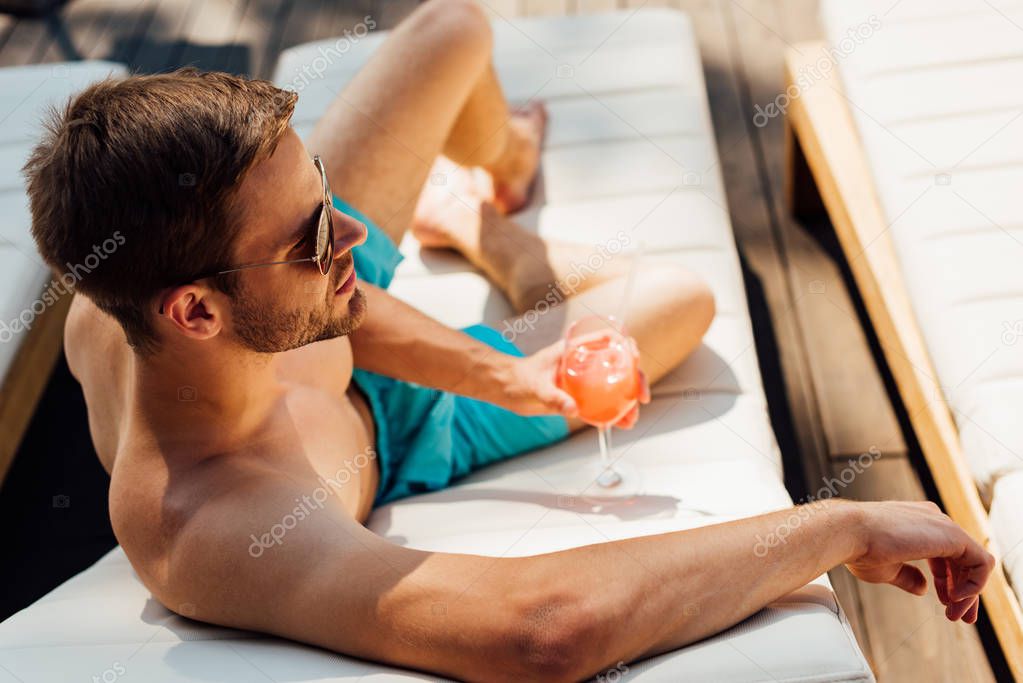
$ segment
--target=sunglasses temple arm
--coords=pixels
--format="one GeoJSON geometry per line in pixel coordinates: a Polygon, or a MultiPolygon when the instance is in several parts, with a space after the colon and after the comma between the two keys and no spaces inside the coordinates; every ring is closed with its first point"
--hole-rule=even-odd
{"type": "Polygon", "coordinates": [[[307,262],[316,262],[317,260],[316,256],[311,256],[298,259],[270,262],[246,265],[226,270],[219,271],[213,274],[216,275],[221,275],[251,269],[278,265],[304,263],[307,262]]]}
{"type": "MultiPolygon", "coordinates": [[[[231,269],[219,271],[210,274],[195,278],[194,281],[196,281],[210,277],[257,268],[272,266],[276,265],[293,264],[309,262],[317,262],[317,258],[313,256],[299,259],[279,261],[246,265],[231,269]]],[[[159,314],[163,315],[164,309],[162,303],[159,309],[159,314]]]]}

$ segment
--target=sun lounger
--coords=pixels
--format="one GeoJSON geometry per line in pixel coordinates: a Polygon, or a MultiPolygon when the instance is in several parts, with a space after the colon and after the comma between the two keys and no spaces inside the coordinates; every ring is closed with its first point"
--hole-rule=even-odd
{"type": "MultiPolygon", "coordinates": [[[[374,511],[368,526],[392,542],[424,549],[502,556],[518,556],[709,524],[789,506],[779,453],[768,419],[738,259],[727,212],[696,42],[687,18],[676,11],[644,11],[574,18],[496,22],[496,66],[513,99],[544,98],[552,116],[538,195],[524,219],[544,234],[594,245],[608,244],[621,231],[645,243],[651,258],[683,264],[702,274],[713,286],[720,311],[703,345],[685,365],[656,387],[655,397],[632,432],[616,432],[616,446],[643,473],[648,497],[631,506],[597,510],[552,488],[549,483],[596,457],[594,433],[581,433],[563,444],[480,471],[448,490],[401,500],[374,511]]],[[[202,624],[168,612],[148,595],[118,547],[91,568],[0,625],[0,682],[6,670],[27,681],[61,681],[92,676],[119,667],[140,681],[318,680],[424,680],[423,676],[280,640],[202,624]]],[[[764,680],[812,682],[874,680],[825,576],[726,632],[690,647],[607,672],[605,680],[724,682],[764,680]]],[[[452,325],[497,321],[510,310],[484,279],[455,255],[420,253],[410,240],[392,291],[452,325]]],[[[383,36],[373,35],[341,50],[334,41],[298,46],[282,54],[275,80],[302,90],[294,125],[304,135],[347,79],[364,63],[383,36]],[[323,76],[302,82],[305,66],[323,76]]],[[[678,609],[699,618],[699,606],[679,604],[678,609]]]]}
{"type": "Polygon", "coordinates": [[[837,233],[948,513],[977,537],[984,540],[1003,563],[984,594],[984,603],[1016,678],[1023,679],[1023,624],[1018,597],[1023,591],[1023,485],[1023,359],[1016,344],[1023,335],[1023,209],[1019,189],[1023,183],[1023,92],[1009,85],[1023,79],[1023,45],[1019,31],[1023,6],[1013,2],[974,3],[967,0],[881,2],[832,0],[822,5],[829,42],[795,45],[787,59],[789,81],[800,93],[787,108],[792,131],[791,197],[806,198],[807,163],[837,233]],[[818,78],[829,53],[839,65],[818,78]]]}
{"type": "Polygon", "coordinates": [[[63,295],[63,283],[52,284],[53,275],[37,253],[30,234],[30,216],[20,171],[29,151],[38,139],[41,109],[46,104],[61,100],[86,84],[110,73],[123,73],[123,66],[108,62],[93,61],[68,64],[49,64],[0,70],[0,208],[0,366],[0,483],[9,467],[61,348],[64,319],[71,297],[63,295]]]}

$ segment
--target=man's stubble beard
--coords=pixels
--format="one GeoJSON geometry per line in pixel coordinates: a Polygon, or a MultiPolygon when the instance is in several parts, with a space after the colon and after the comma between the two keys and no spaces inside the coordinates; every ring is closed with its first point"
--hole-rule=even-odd
{"type": "Polygon", "coordinates": [[[322,307],[308,311],[281,311],[260,302],[243,291],[233,298],[232,316],[233,330],[240,343],[247,349],[260,353],[279,353],[320,341],[349,335],[359,327],[366,312],[366,299],[362,288],[356,287],[347,305],[347,310],[339,314],[333,301],[338,283],[329,290],[330,299],[322,307]]]}

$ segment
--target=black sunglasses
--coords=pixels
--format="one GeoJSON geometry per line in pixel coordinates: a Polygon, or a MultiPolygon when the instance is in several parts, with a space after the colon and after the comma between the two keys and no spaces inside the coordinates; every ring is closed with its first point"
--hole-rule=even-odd
{"type": "Polygon", "coordinates": [[[313,162],[320,173],[323,191],[322,205],[318,222],[316,226],[315,242],[315,253],[311,256],[289,260],[266,262],[244,265],[217,271],[195,278],[197,280],[209,277],[256,268],[277,265],[315,262],[321,274],[325,275],[329,273],[333,262],[334,248],[334,228],[332,214],[332,195],[321,158],[317,155],[313,157],[313,162]]]}

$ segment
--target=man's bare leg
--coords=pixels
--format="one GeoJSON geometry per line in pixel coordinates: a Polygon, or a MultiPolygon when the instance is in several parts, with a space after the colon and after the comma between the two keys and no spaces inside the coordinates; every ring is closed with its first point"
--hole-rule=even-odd
{"type": "Polygon", "coordinates": [[[413,220],[413,233],[423,246],[455,249],[487,275],[506,296],[517,313],[524,313],[550,295],[557,302],[628,272],[630,258],[622,253],[603,260],[599,268],[586,267],[596,250],[590,246],[547,239],[525,229],[478,196],[476,186],[465,169],[450,171],[447,184],[440,186],[427,185],[421,197],[413,220]],[[577,271],[583,276],[567,277],[577,271]]]}
{"type": "Polygon", "coordinates": [[[437,156],[443,153],[458,161],[483,167],[489,174],[506,210],[518,209],[537,167],[543,120],[534,109],[518,115],[510,113],[491,66],[492,37],[489,22],[481,9],[469,0],[430,0],[416,9],[394,32],[337,98],[307,140],[310,151],[322,155],[333,190],[375,222],[398,244],[410,222],[420,191],[437,156]]]}
{"type": "MultiPolygon", "coordinates": [[[[704,281],[694,274],[680,267],[648,264],[637,274],[624,317],[628,332],[636,341],[640,357],[639,365],[652,385],[680,364],[697,348],[715,316],[714,296],[704,281]]],[[[523,352],[529,354],[563,339],[568,327],[572,322],[588,315],[617,313],[625,292],[627,277],[615,275],[568,298],[561,304],[540,315],[527,313],[509,320],[503,329],[522,330],[513,340],[523,352]]],[[[570,419],[569,426],[573,431],[585,425],[579,419],[570,419]]]]}
{"type": "MultiPolygon", "coordinates": [[[[427,246],[454,246],[488,274],[512,301],[517,311],[524,313],[551,292],[551,284],[565,280],[574,265],[589,258],[591,248],[545,241],[500,215],[511,208],[509,198],[521,201],[535,172],[546,115],[542,107],[534,105],[511,115],[490,65],[492,38],[487,17],[471,0],[429,0],[400,25],[332,105],[309,138],[309,149],[323,156],[334,191],[368,215],[398,244],[410,224],[419,194],[440,153],[460,164],[480,166],[493,176],[495,197],[489,197],[476,182],[468,189],[479,199],[504,199],[497,207],[476,202],[471,221],[441,221],[468,238],[429,230],[430,203],[416,215],[417,235],[427,246]],[[481,229],[481,212],[489,217],[492,229],[481,229]]],[[[646,267],[637,282],[626,323],[641,348],[641,366],[653,382],[679,363],[698,343],[713,316],[713,301],[708,289],[693,275],[674,268],[646,267]]],[[[627,261],[621,256],[593,272],[572,288],[572,297],[537,320],[515,341],[527,354],[560,339],[568,322],[594,311],[606,312],[606,302],[621,300],[627,261]]],[[[469,173],[449,163],[448,183],[469,173]]],[[[446,183],[432,196],[454,197],[446,183]]]]}
{"type": "MultiPolygon", "coordinates": [[[[502,329],[514,333],[513,341],[524,353],[532,353],[562,339],[571,322],[588,315],[619,314],[632,259],[623,253],[605,255],[593,246],[547,240],[527,230],[483,201],[474,203],[471,197],[440,189],[426,189],[413,225],[418,237],[428,239],[434,246],[453,248],[482,270],[506,295],[519,315],[502,323],[502,329]],[[591,263],[594,254],[602,254],[597,268],[580,268],[591,263]]],[[[667,265],[645,264],[638,275],[625,310],[625,322],[640,351],[640,365],[652,384],[678,365],[696,348],[713,319],[715,309],[712,292],[700,278],[684,269],[667,265]]],[[[578,421],[569,421],[573,430],[583,425],[578,421]]]]}

